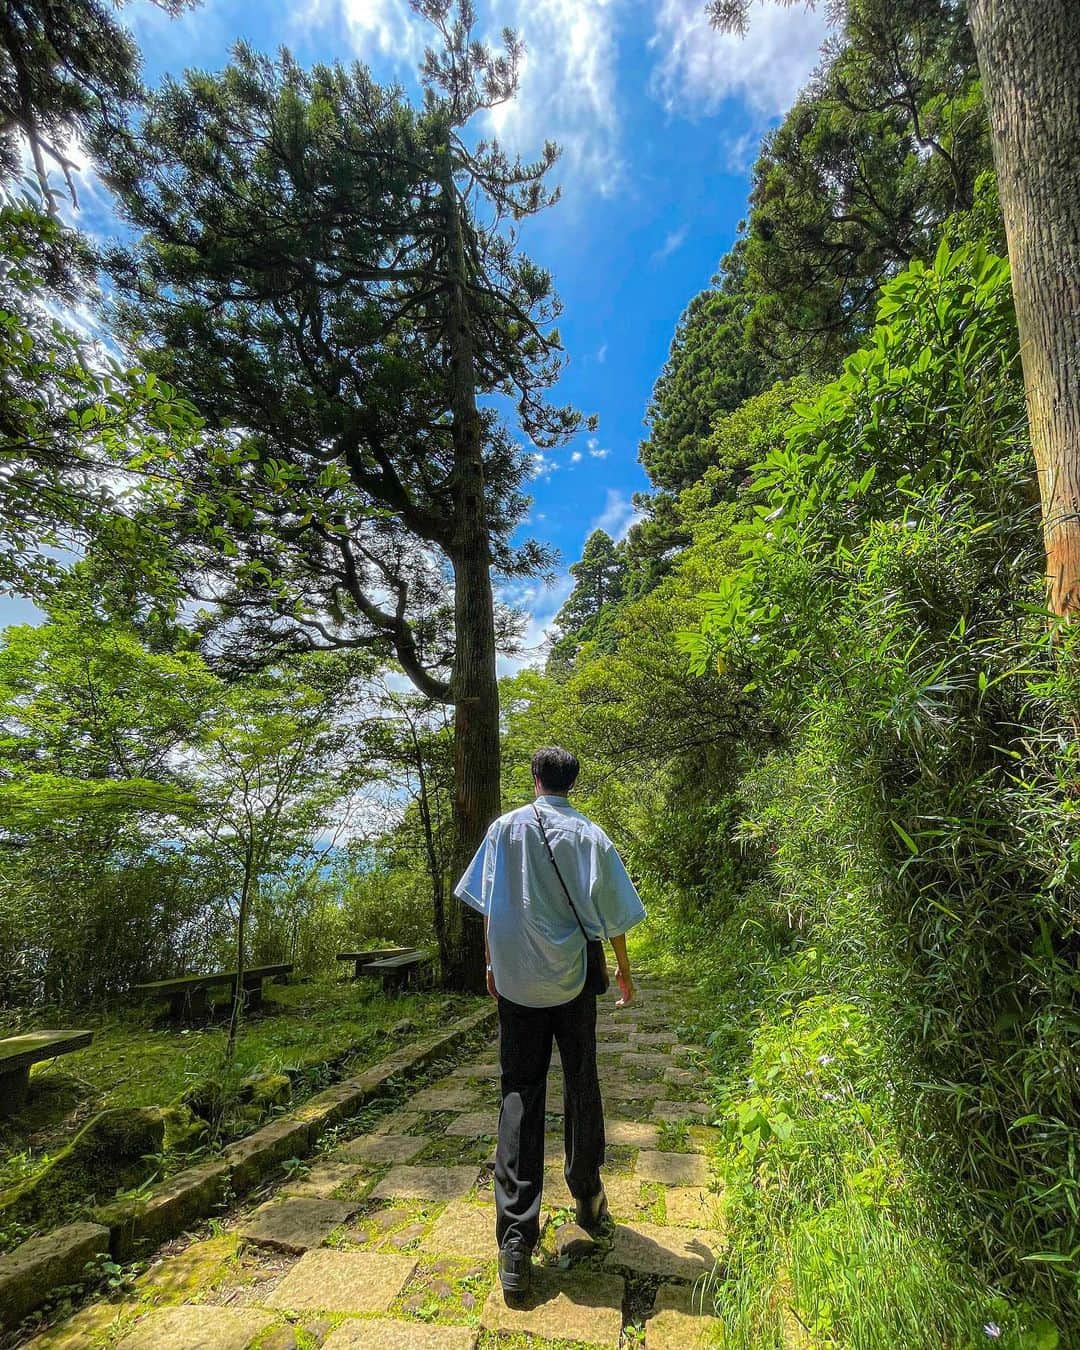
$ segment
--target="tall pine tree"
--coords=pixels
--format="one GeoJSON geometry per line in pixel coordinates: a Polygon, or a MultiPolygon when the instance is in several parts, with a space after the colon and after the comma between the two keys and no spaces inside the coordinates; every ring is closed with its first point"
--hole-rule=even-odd
{"type": "MultiPolygon", "coordinates": [[[[511,32],[498,54],[472,40],[473,11],[467,0],[413,0],[439,36],[424,62],[425,103],[414,109],[398,89],[381,89],[361,67],[301,69],[286,53],[275,63],[241,48],[221,75],[190,74],[154,95],[142,126],[106,146],[110,177],[143,240],[111,261],[124,294],[123,325],[155,365],[189,393],[222,436],[172,467],[169,484],[193,578],[212,576],[223,650],[250,661],[287,649],[370,647],[392,655],[423,695],[454,704],[456,869],[462,868],[500,808],[496,613],[491,572],[526,575],[545,564],[536,544],[512,549],[509,537],[523,513],[530,444],[551,447],[573,432],[580,418],[544,398],[561,369],[550,277],[517,250],[514,223],[554,201],[543,180],[558,152],[550,144],[537,164],[510,160],[495,142],[472,142],[473,119],[515,93],[521,48],[511,32]],[[523,445],[493,408],[510,408],[523,445]]],[[[451,987],[483,988],[483,934],[477,917],[454,906],[442,943],[451,987]]]]}

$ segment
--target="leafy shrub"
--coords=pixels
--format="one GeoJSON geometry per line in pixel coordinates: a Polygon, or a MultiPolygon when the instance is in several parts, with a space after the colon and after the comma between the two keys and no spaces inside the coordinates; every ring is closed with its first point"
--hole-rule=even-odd
{"type": "MultiPolygon", "coordinates": [[[[1007,265],[968,243],[911,268],[884,287],[873,339],[846,362],[842,376],[796,412],[785,443],[754,468],[754,519],[734,527],[742,561],[706,597],[703,623],[679,640],[699,672],[724,673],[758,698],[777,735],[744,781],[743,846],[754,850],[790,919],[800,962],[813,953],[813,994],[802,1007],[795,993],[785,1032],[763,1031],[753,1044],[754,1078],[777,1069],[770,1088],[732,1104],[732,1119],[758,1138],[754,1185],[772,1168],[789,1196],[772,1222],[788,1225],[785,1268],[816,1330],[845,1344],[914,1343],[910,1315],[952,1244],[963,1244],[991,1283],[1052,1309],[1061,1327],[1078,1328],[1076,1213],[1080,1184],[1080,1064],[1074,1050],[1080,1018],[1074,719],[1077,695],[1077,635],[1063,633],[1055,653],[1043,613],[1036,480],[1029,452],[1007,265]],[[872,1228],[878,1259],[921,1274],[882,1321],[896,1341],[869,1339],[853,1282],[829,1293],[812,1252],[835,1241],[853,1215],[880,1212],[897,1222],[872,1228]],[[845,1070],[850,1099],[791,1097],[793,1065],[834,1031],[840,1013],[856,1027],[866,1063],[845,1070]],[[860,1093],[889,1141],[860,1137],[860,1093]],[[814,1265],[817,1293],[799,1275],[800,1259],[814,1265]]],[[[940,1294],[927,1344],[961,1335],[963,1300],[940,1294]]],[[[870,1235],[852,1229],[851,1249],[866,1253],[870,1235]]],[[[789,992],[805,985],[790,964],[784,976],[789,992]]],[[[825,1051],[843,1065],[851,1051],[825,1051]]]]}

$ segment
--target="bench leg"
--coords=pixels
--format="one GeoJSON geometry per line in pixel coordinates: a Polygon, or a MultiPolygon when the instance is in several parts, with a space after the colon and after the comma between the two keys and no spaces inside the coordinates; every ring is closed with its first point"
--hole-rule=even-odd
{"type": "Polygon", "coordinates": [[[29,1066],[26,1066],[0,1074],[0,1116],[14,1115],[24,1106],[29,1094],[29,1066]]]}
{"type": "Polygon", "coordinates": [[[263,999],[262,978],[250,979],[245,978],[243,982],[244,1006],[246,1011],[254,1011],[261,1007],[263,999]]]}
{"type": "Polygon", "coordinates": [[[174,1009],[173,1015],[177,1020],[204,1021],[209,1020],[210,1010],[209,998],[207,989],[200,987],[189,991],[179,997],[178,1010],[174,1009]]]}

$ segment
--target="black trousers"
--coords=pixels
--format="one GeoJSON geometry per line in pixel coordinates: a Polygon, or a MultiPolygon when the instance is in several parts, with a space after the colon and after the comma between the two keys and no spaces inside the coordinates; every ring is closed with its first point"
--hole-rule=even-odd
{"type": "Polygon", "coordinates": [[[601,1190],[600,1168],[605,1150],[603,1111],[596,1064],[596,995],[584,992],[571,1002],[551,1008],[528,1008],[499,997],[500,1061],[502,1099],[495,1167],[496,1235],[500,1248],[515,1240],[531,1250],[538,1241],[544,1165],[546,1090],[553,1040],[558,1044],[564,1077],[565,1178],[572,1196],[589,1200],[601,1190]]]}

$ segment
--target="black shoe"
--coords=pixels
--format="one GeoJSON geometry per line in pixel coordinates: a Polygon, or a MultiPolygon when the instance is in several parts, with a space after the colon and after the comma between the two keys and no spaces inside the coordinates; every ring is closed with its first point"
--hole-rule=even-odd
{"type": "Polygon", "coordinates": [[[589,1199],[577,1199],[575,1202],[576,1220],[579,1226],[588,1232],[594,1232],[610,1214],[605,1190],[601,1187],[600,1191],[589,1199]]]}
{"type": "Polygon", "coordinates": [[[499,1276],[502,1289],[505,1295],[521,1297],[528,1293],[532,1283],[532,1259],[530,1251],[518,1243],[514,1243],[500,1250],[499,1259],[499,1276]]]}

